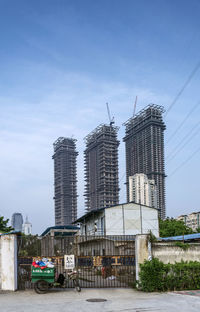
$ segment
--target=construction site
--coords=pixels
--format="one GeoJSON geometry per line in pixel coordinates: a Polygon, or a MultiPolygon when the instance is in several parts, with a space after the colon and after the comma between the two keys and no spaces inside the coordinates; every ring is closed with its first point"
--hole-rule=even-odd
{"type": "Polygon", "coordinates": [[[158,191],[158,207],[160,216],[163,220],[166,214],[165,197],[165,175],[164,152],[164,131],[166,127],[163,121],[162,115],[165,109],[161,106],[153,104],[149,104],[148,106],[132,117],[126,122],[124,123],[125,127],[125,135],[124,139],[126,152],[126,176],[127,196],[127,200],[129,203],[129,177],[137,173],[145,173],[149,179],[154,180],[158,191]]]}
{"type": "Polygon", "coordinates": [[[76,139],[60,137],[53,143],[54,150],[54,154],[52,158],[54,159],[54,184],[55,194],[54,198],[55,202],[55,225],[58,226],[68,225],[75,221],[77,217],[77,166],[76,161],[78,153],[76,150],[76,139]]]}
{"type": "Polygon", "coordinates": [[[102,124],[98,126],[95,130],[85,137],[86,148],[84,152],[85,174],[85,201],[86,211],[89,211],[118,204],[119,202],[119,192],[118,169],[118,150],[119,142],[117,138],[117,133],[119,128],[113,125],[114,122],[110,122],[110,125],[102,124]]]}

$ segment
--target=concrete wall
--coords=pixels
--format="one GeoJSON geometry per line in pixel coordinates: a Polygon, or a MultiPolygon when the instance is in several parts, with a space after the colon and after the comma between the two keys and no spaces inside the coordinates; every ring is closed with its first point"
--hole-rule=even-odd
{"type": "Polygon", "coordinates": [[[152,255],[151,254],[151,245],[149,241],[149,235],[148,235],[142,234],[144,235],[136,235],[135,246],[135,250],[136,268],[136,278],[137,282],[139,280],[140,264],[143,264],[145,260],[151,260],[152,255]]]}
{"type": "Polygon", "coordinates": [[[175,242],[157,242],[152,244],[152,256],[157,258],[163,262],[166,263],[170,263],[181,262],[181,260],[186,261],[199,261],[200,263],[200,243],[189,243],[190,247],[186,250],[183,250],[182,248],[175,246],[175,242]]]}
{"type": "Polygon", "coordinates": [[[158,210],[153,208],[132,203],[127,203],[129,204],[120,205],[106,209],[105,210],[105,221],[106,235],[127,235],[146,234],[151,231],[157,238],[159,236],[158,217],[158,210]]]}
{"type": "Polygon", "coordinates": [[[12,235],[4,235],[0,236],[1,243],[1,256],[0,260],[1,274],[1,289],[4,290],[8,290],[15,291],[17,288],[17,237],[18,236],[10,234],[12,235]]]}
{"type": "Polygon", "coordinates": [[[1,235],[0,238],[0,290],[1,288],[1,271],[2,273],[1,264],[1,235]]]}
{"type": "Polygon", "coordinates": [[[176,242],[160,242],[150,243],[149,239],[149,235],[142,234],[144,235],[136,235],[135,245],[136,267],[136,280],[140,280],[139,279],[140,264],[143,264],[145,260],[151,260],[152,257],[157,258],[165,264],[169,263],[174,264],[175,262],[188,261],[196,261],[200,262],[200,243],[188,243],[190,247],[186,250],[183,250],[182,248],[175,245],[176,242]]]}

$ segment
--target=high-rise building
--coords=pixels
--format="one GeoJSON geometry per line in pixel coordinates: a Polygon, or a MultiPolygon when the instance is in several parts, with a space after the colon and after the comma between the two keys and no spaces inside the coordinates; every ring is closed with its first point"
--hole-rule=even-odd
{"type": "Polygon", "coordinates": [[[129,198],[130,202],[132,202],[144,205],[151,207],[158,208],[157,197],[157,188],[155,184],[155,181],[153,180],[148,179],[147,175],[146,175],[142,173],[138,174],[133,175],[135,176],[130,176],[129,179],[129,198]]]}
{"type": "Polygon", "coordinates": [[[32,224],[28,221],[28,217],[26,215],[26,221],[23,223],[22,228],[22,232],[26,235],[31,235],[32,233],[32,224]]]}
{"type": "Polygon", "coordinates": [[[77,217],[77,166],[76,162],[78,154],[76,150],[76,140],[69,138],[59,137],[53,145],[54,147],[54,154],[52,158],[54,159],[54,184],[55,194],[54,198],[55,202],[55,225],[62,225],[60,226],[68,225],[75,221],[77,217]]]}
{"type": "Polygon", "coordinates": [[[14,213],[12,216],[11,220],[11,224],[12,228],[16,231],[22,232],[23,218],[21,213],[14,213]]]}
{"type": "Polygon", "coordinates": [[[85,160],[85,179],[86,183],[85,188],[85,200],[86,210],[89,211],[118,204],[119,202],[119,192],[118,169],[118,150],[119,142],[117,138],[118,127],[111,125],[113,124],[108,125],[102,124],[93,131],[85,138],[86,148],[84,152],[85,160]]]}
{"type": "Polygon", "coordinates": [[[133,176],[137,173],[143,173],[147,175],[148,179],[154,180],[157,187],[158,197],[158,209],[160,209],[160,217],[165,218],[166,209],[165,206],[165,174],[164,151],[164,131],[166,127],[163,121],[162,114],[164,111],[163,107],[154,104],[150,104],[136,115],[131,118],[125,123],[126,131],[124,139],[126,150],[126,173],[127,195],[127,200],[129,203],[129,176],[133,176]]]}

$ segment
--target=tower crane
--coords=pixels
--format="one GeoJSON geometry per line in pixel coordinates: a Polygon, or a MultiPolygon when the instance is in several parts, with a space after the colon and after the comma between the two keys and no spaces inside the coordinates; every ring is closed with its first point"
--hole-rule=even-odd
{"type": "Polygon", "coordinates": [[[108,103],[106,103],[108,115],[109,120],[110,124],[111,127],[115,122],[114,121],[114,117],[111,118],[110,110],[109,107],[108,103]]]}

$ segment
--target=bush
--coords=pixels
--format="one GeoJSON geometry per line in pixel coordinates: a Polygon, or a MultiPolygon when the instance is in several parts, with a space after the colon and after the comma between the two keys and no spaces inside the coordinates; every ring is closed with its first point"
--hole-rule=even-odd
{"type": "Polygon", "coordinates": [[[150,292],[155,291],[177,290],[196,289],[200,289],[200,262],[185,262],[183,261],[179,263],[171,264],[165,264],[157,258],[153,258],[150,262],[146,260],[143,265],[142,263],[140,266],[141,269],[139,274],[140,280],[139,286],[141,290],[150,292]]]}

